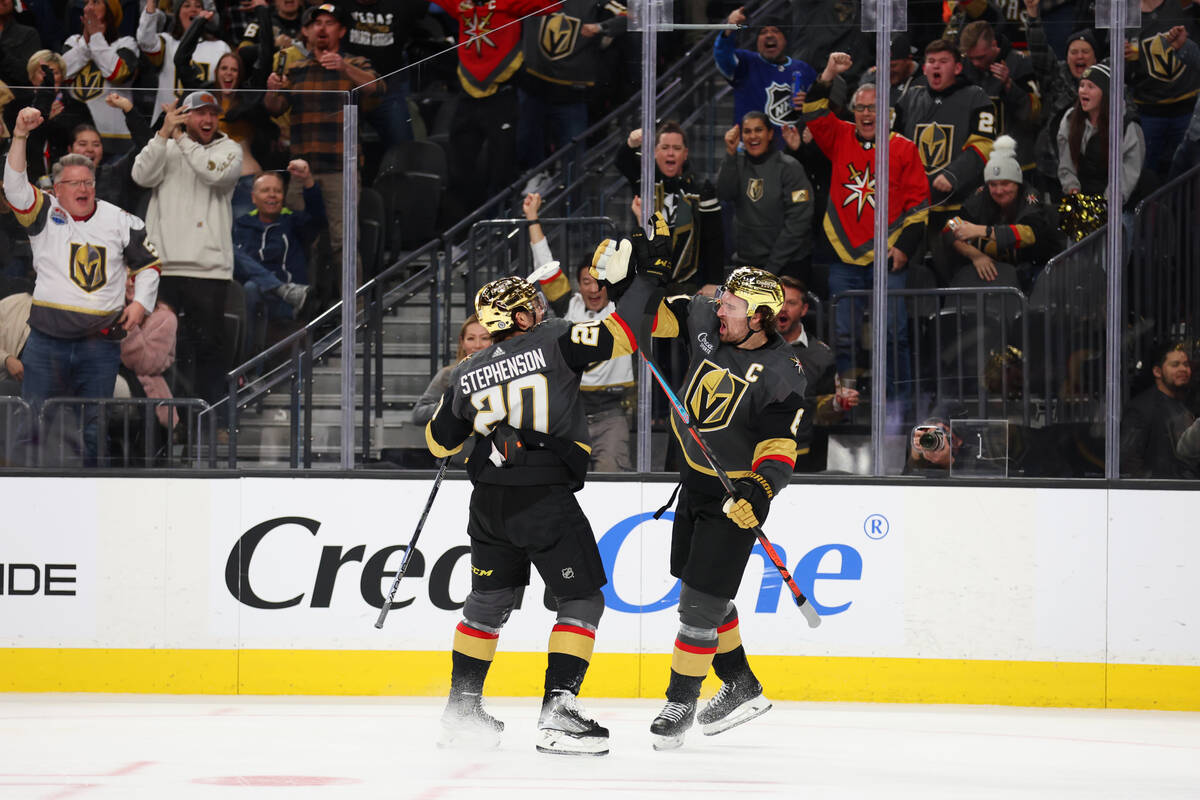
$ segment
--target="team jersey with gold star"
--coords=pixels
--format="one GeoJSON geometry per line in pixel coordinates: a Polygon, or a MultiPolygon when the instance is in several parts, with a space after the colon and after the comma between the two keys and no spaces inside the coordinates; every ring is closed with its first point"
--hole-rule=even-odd
{"type": "Polygon", "coordinates": [[[25,174],[5,166],[4,189],[10,207],[30,237],[36,275],[29,327],[58,338],[77,339],[92,335],[113,324],[124,308],[127,273],[135,276],[135,300],[150,312],[156,304],[160,259],[147,238],[142,220],[105,201],[98,201],[94,213],[86,219],[74,219],[54,198],[29,184],[25,174]]]}
{"type": "MultiPolygon", "coordinates": [[[[458,77],[465,92],[472,97],[481,98],[494,94],[502,83],[513,77],[523,64],[521,41],[522,29],[521,18],[531,15],[541,15],[561,8],[562,4],[544,0],[458,0],[432,0],[459,23],[459,41],[457,50],[459,58],[458,77]]],[[[536,24],[536,20],[528,20],[525,24],[536,24]]]]}
{"type": "MultiPolygon", "coordinates": [[[[806,381],[802,370],[789,345],[776,334],[762,347],[748,351],[720,341],[716,302],[708,297],[671,297],[659,304],[652,335],[657,338],[683,338],[691,353],[687,377],[678,394],[687,411],[722,468],[734,479],[754,472],[767,479],[776,495],[789,481],[793,471],[804,410],[803,403],[806,381]]],[[[687,488],[718,496],[725,491],[693,438],[673,415],[672,424],[683,451],[686,465],[682,471],[682,479],[687,488]]]]}
{"type": "MultiPolygon", "coordinates": [[[[874,238],[874,213],[877,200],[876,190],[874,142],[861,139],[852,123],[837,118],[830,107],[826,91],[818,92],[823,86],[818,83],[809,95],[817,97],[803,106],[804,118],[815,142],[832,164],[829,196],[823,227],[838,256],[845,263],[868,265],[873,260],[874,238]]],[[[924,237],[929,207],[929,185],[916,147],[912,141],[892,131],[889,141],[888,243],[911,257],[924,237]]]]}
{"type": "MultiPolygon", "coordinates": [[[[594,362],[628,355],[636,350],[635,335],[616,312],[601,320],[573,324],[561,318],[546,320],[525,333],[508,338],[466,358],[453,369],[448,388],[426,428],[426,441],[431,452],[440,459],[458,452],[472,432],[486,438],[502,422],[517,430],[531,451],[551,436],[560,447],[548,448],[565,455],[567,465],[582,463],[584,472],[590,447],[587,424],[580,393],[581,374],[594,362]]],[[[488,469],[482,462],[468,466],[477,482],[523,485],[546,483],[545,473],[519,467],[488,469]]],[[[470,461],[476,461],[480,452],[478,446],[470,461]]]]}

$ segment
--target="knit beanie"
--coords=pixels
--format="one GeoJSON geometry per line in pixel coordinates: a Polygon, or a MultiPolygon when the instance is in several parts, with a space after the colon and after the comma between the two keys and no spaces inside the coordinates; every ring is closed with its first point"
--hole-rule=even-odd
{"type": "Polygon", "coordinates": [[[1087,80],[1091,82],[1101,89],[1102,93],[1107,97],[1110,92],[1110,86],[1111,74],[1108,67],[1102,64],[1096,64],[1087,68],[1082,74],[1080,80],[1087,80]]]}
{"type": "Polygon", "coordinates": [[[756,31],[756,35],[761,32],[763,28],[770,27],[776,27],[783,35],[786,40],[787,35],[784,18],[776,16],[768,16],[759,21],[756,31]]]}
{"type": "Polygon", "coordinates": [[[1094,55],[1098,58],[1100,57],[1099,47],[1093,31],[1089,28],[1085,28],[1071,33],[1068,38],[1066,43],[1067,49],[1073,41],[1081,40],[1086,42],[1091,46],[1094,55]]]}
{"type": "Polygon", "coordinates": [[[989,159],[984,169],[984,178],[985,182],[1004,180],[1020,184],[1023,180],[1021,167],[1017,159],[1016,150],[1017,143],[1011,136],[1003,135],[995,140],[989,159]]]}

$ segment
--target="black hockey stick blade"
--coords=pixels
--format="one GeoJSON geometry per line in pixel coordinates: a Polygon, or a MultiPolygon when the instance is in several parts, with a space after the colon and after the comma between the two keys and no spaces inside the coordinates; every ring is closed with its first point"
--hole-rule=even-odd
{"type": "Polygon", "coordinates": [[[400,582],[407,570],[419,536],[423,528],[446,472],[450,460],[448,457],[441,460],[436,478],[418,523],[388,592],[374,626],[378,629],[382,629],[383,625],[393,603],[400,582]]]}

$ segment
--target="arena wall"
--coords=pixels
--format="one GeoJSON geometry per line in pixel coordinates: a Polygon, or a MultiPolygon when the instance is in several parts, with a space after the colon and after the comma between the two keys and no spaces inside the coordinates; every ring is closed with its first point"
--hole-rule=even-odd
{"type": "MultiPolygon", "coordinates": [[[[432,484],[428,479],[234,478],[217,480],[11,477],[0,482],[5,512],[0,547],[0,691],[441,695],[448,685],[450,639],[470,582],[465,530],[469,483],[445,481],[383,631],[372,624],[432,484]]],[[[1192,518],[1196,495],[1189,491],[821,484],[791,486],[774,504],[765,528],[824,619],[820,628],[808,629],[770,563],[754,554],[737,599],[744,641],[770,696],[778,699],[1036,705],[1200,710],[1200,539],[1192,518]]],[[[579,494],[610,572],[605,613],[585,691],[594,696],[660,697],[665,688],[679,586],[665,571],[671,521],[650,518],[672,488],[664,483],[594,482],[579,494]]],[[[540,695],[546,642],[553,618],[537,575],[504,631],[487,690],[492,695],[540,695]]]]}

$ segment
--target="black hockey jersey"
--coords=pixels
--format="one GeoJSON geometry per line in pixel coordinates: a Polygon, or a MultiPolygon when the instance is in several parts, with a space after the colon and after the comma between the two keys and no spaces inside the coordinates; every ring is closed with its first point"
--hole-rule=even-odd
{"type": "MultiPolygon", "coordinates": [[[[509,467],[498,465],[490,469],[482,462],[468,466],[476,482],[510,485],[530,485],[559,482],[572,484],[583,477],[560,467],[574,468],[582,461],[584,472],[590,450],[587,423],[580,396],[581,374],[594,362],[630,354],[636,350],[635,335],[616,312],[603,319],[574,324],[562,319],[546,320],[525,333],[508,338],[464,359],[453,370],[448,388],[426,428],[426,441],[431,452],[439,459],[458,452],[472,432],[486,438],[501,424],[517,431],[531,458],[525,469],[516,458],[509,467]],[[532,458],[534,450],[549,450],[549,459],[532,458]]],[[[486,440],[471,456],[471,461],[489,455],[492,444],[486,440]]]]}
{"type": "Polygon", "coordinates": [[[996,114],[992,102],[980,87],[967,84],[961,76],[957,82],[944,91],[936,92],[925,85],[914,86],[898,101],[894,128],[916,144],[927,175],[931,182],[939,175],[945,175],[954,188],[947,194],[931,188],[931,206],[934,211],[957,210],[982,182],[982,172],[991,151],[997,128],[996,114]]]}
{"type": "Polygon", "coordinates": [[[1165,33],[1175,26],[1184,25],[1191,36],[1196,33],[1191,21],[1191,14],[1183,11],[1178,4],[1163,2],[1156,9],[1142,12],[1140,29],[1131,32],[1138,41],[1138,59],[1127,63],[1127,83],[1131,88],[1134,101],[1142,113],[1172,116],[1190,113],[1200,89],[1200,71],[1181,60],[1174,49],[1166,42],[1165,33]]]}
{"type": "MultiPolygon", "coordinates": [[[[658,338],[683,338],[691,353],[686,381],[678,395],[721,467],[734,479],[755,472],[767,479],[776,494],[789,482],[793,470],[804,412],[805,375],[790,346],[776,335],[760,348],[748,350],[720,342],[716,302],[708,297],[670,297],[659,306],[652,335],[658,338]]],[[[688,431],[673,416],[672,423],[685,457],[682,479],[688,488],[713,495],[723,495],[724,489],[688,431]]]]}
{"type": "Polygon", "coordinates": [[[625,32],[627,25],[626,7],[616,0],[566,0],[551,13],[526,20],[523,31],[523,49],[526,74],[538,80],[564,87],[585,88],[594,85],[599,77],[599,54],[604,37],[614,37],[625,32]],[[601,34],[593,36],[583,36],[583,27],[589,24],[600,24],[601,34]]]}

